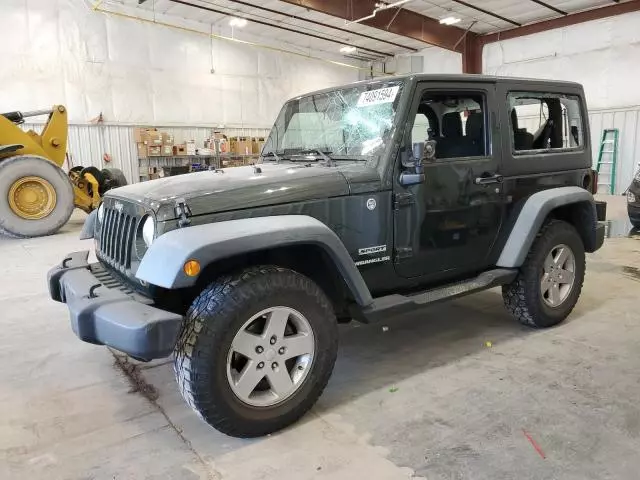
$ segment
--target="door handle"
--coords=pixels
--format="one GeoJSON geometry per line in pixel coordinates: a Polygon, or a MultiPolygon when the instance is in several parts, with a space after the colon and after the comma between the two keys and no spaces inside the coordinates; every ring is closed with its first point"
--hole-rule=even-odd
{"type": "Polygon", "coordinates": [[[475,184],[478,185],[485,185],[497,183],[502,183],[503,181],[503,176],[498,174],[494,174],[496,175],[492,175],[477,177],[475,180],[475,184]]]}

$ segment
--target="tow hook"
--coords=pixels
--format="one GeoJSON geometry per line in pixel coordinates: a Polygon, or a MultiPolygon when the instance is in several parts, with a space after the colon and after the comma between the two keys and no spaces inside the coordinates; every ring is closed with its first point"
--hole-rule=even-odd
{"type": "Polygon", "coordinates": [[[188,226],[191,222],[188,217],[191,216],[191,211],[184,198],[178,198],[175,203],[174,212],[178,219],[178,227],[181,228],[188,226]]]}

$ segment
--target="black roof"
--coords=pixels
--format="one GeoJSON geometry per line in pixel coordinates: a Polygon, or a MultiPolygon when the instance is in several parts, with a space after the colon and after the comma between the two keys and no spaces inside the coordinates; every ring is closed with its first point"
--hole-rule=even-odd
{"type": "Polygon", "coordinates": [[[472,82],[495,83],[527,83],[560,87],[582,88],[582,85],[576,82],[541,79],[498,76],[473,74],[408,74],[404,75],[380,77],[373,79],[360,81],[328,88],[306,93],[295,97],[296,99],[315,94],[327,92],[342,88],[353,86],[381,83],[397,80],[401,80],[413,82],[427,81],[448,82],[472,82]]]}

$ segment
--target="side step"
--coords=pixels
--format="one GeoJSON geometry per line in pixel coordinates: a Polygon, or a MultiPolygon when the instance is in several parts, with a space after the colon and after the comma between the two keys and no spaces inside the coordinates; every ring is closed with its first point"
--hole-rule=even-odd
{"type": "Polygon", "coordinates": [[[482,273],[474,278],[418,293],[405,296],[397,294],[375,298],[372,304],[361,311],[362,320],[368,323],[376,322],[391,316],[409,312],[434,303],[459,297],[509,283],[514,280],[518,272],[517,269],[494,269],[482,273]]]}

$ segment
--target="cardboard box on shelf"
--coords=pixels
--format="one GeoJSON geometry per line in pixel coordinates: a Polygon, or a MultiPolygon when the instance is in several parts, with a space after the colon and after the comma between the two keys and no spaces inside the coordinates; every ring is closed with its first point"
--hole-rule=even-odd
{"type": "Polygon", "coordinates": [[[147,144],[150,146],[161,146],[163,143],[163,135],[161,132],[155,131],[149,131],[147,134],[147,139],[148,137],[147,144]]]}
{"type": "Polygon", "coordinates": [[[136,142],[137,151],[137,155],[139,159],[147,158],[149,156],[148,147],[145,143],[139,142],[137,144],[136,142]]]}
{"type": "Polygon", "coordinates": [[[248,155],[252,153],[252,141],[251,137],[232,137],[230,140],[230,153],[240,155],[248,155]]]}
{"type": "Polygon", "coordinates": [[[160,156],[163,154],[162,151],[162,146],[160,145],[149,145],[148,148],[148,155],[151,156],[160,156]]]}
{"type": "Polygon", "coordinates": [[[157,129],[153,128],[143,127],[135,127],[134,130],[134,141],[137,143],[144,143],[148,142],[150,133],[157,132],[157,129]]]}
{"type": "Polygon", "coordinates": [[[174,135],[165,133],[162,133],[162,144],[165,145],[173,145],[174,143],[174,135]]]}
{"type": "Polygon", "coordinates": [[[162,155],[165,156],[172,156],[173,154],[173,146],[171,145],[164,145],[161,147],[162,155]]]}
{"type": "Polygon", "coordinates": [[[174,145],[173,148],[173,155],[179,156],[186,155],[187,155],[187,148],[186,144],[181,144],[179,145],[174,145]]]}
{"type": "Polygon", "coordinates": [[[252,140],[252,153],[255,154],[260,154],[266,140],[264,137],[254,137],[252,140]]]}

